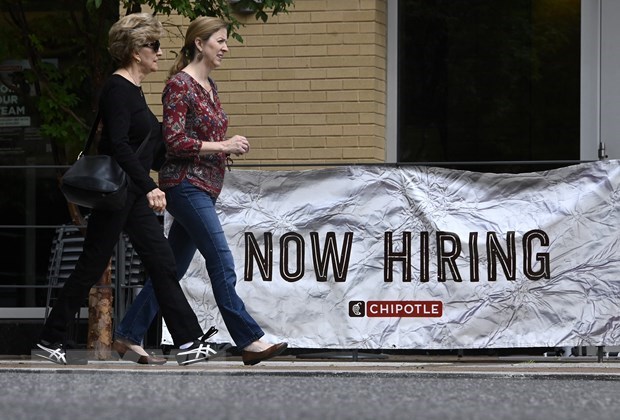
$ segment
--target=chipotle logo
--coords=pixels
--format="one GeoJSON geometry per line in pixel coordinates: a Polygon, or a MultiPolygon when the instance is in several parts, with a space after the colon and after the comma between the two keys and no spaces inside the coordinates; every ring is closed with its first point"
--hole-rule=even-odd
{"type": "Polygon", "coordinates": [[[422,318],[440,318],[443,314],[443,303],[439,301],[349,301],[349,317],[378,317],[413,318],[417,317],[422,318]]]}

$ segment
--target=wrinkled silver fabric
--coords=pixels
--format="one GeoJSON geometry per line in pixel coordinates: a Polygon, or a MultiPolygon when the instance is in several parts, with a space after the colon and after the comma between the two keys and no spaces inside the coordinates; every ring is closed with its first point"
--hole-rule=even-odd
{"type": "MultiPolygon", "coordinates": [[[[612,160],[582,164],[544,172],[517,174],[480,173],[431,167],[405,167],[357,166],[295,171],[268,171],[238,170],[227,173],[224,190],[218,202],[219,214],[237,265],[237,289],[250,313],[267,332],[266,340],[287,340],[290,347],[340,349],[448,349],[620,345],[620,256],[618,227],[620,220],[620,161],[612,160]],[[356,317],[351,315],[351,302],[373,301],[442,302],[441,317],[356,317]],[[334,266],[327,263],[327,281],[316,280],[311,232],[318,233],[319,255],[327,246],[328,233],[333,232],[338,253],[345,249],[345,233],[353,234],[345,281],[335,281],[334,266]],[[247,233],[251,233],[264,253],[264,233],[272,234],[272,279],[264,281],[254,259],[251,280],[245,278],[247,233]],[[489,279],[486,237],[492,232],[504,252],[508,251],[509,231],[514,233],[515,280],[509,280],[501,263],[495,266],[496,280],[489,279]],[[454,262],[462,281],[456,281],[449,265],[443,264],[445,281],[439,281],[438,243],[437,232],[446,232],[460,239],[461,250],[454,262]],[[389,271],[392,281],[386,281],[386,253],[403,252],[405,231],[411,235],[410,251],[411,281],[404,281],[406,267],[402,262],[394,261],[389,271]],[[527,246],[522,243],[528,232],[542,232],[550,241],[546,247],[538,239],[531,242],[529,269],[523,259],[527,246]],[[548,278],[530,279],[524,270],[542,271],[542,263],[534,257],[548,253],[548,278]],[[428,281],[422,281],[421,259],[423,255],[422,232],[428,232],[428,281]],[[280,273],[299,274],[297,252],[305,256],[300,279],[286,281],[280,273]],[[477,281],[472,281],[472,255],[477,263],[477,281]],[[392,233],[391,248],[386,248],[386,231],[392,233]],[[473,251],[470,246],[471,232],[478,234],[473,251]],[[280,247],[283,236],[287,246],[283,261],[280,247]]],[[[198,253],[181,283],[206,330],[212,324],[219,328],[218,341],[231,341],[214,301],[202,257],[198,253]]],[[[454,242],[443,243],[443,252],[451,253],[454,242]]],[[[164,343],[172,343],[164,325],[164,343]]]]}

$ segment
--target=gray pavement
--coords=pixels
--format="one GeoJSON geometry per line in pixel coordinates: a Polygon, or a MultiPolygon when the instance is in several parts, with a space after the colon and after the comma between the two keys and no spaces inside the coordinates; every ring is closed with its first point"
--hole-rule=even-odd
{"type": "Polygon", "coordinates": [[[378,419],[563,419],[616,419],[620,410],[620,359],[608,357],[599,363],[597,357],[545,358],[541,357],[439,356],[389,356],[385,358],[353,360],[298,357],[286,355],[251,367],[242,365],[239,357],[230,356],[185,367],[178,366],[173,360],[162,366],[143,366],[124,361],[103,361],[89,360],[87,364],[62,366],[27,356],[0,356],[0,419],[148,419],[206,418],[211,419],[378,419]]]}

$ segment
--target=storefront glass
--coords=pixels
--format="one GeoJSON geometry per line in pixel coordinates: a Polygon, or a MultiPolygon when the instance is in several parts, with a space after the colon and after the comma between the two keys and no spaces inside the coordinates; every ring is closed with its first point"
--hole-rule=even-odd
{"type": "MultiPolygon", "coordinates": [[[[399,17],[398,160],[402,162],[465,162],[579,160],[580,105],[580,0],[515,0],[507,1],[485,0],[400,0],[398,10],[399,17]]],[[[452,165],[456,167],[485,171],[504,172],[520,172],[550,168],[563,164],[512,164],[452,165]]]]}

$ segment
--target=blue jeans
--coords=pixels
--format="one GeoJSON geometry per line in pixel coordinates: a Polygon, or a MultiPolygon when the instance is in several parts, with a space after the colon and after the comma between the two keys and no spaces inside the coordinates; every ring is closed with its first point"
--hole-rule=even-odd
{"type": "MultiPolygon", "coordinates": [[[[185,274],[197,249],[205,259],[207,272],[211,280],[214,297],[227,328],[237,347],[242,349],[265,334],[247,311],[243,302],[236,292],[235,288],[237,280],[235,269],[234,260],[215,209],[216,199],[184,180],[180,184],[166,191],[167,209],[174,218],[168,237],[176,262],[179,280],[185,274]]],[[[125,316],[116,330],[116,336],[140,344],[159,308],[150,279],[133,302],[125,316]]]]}

